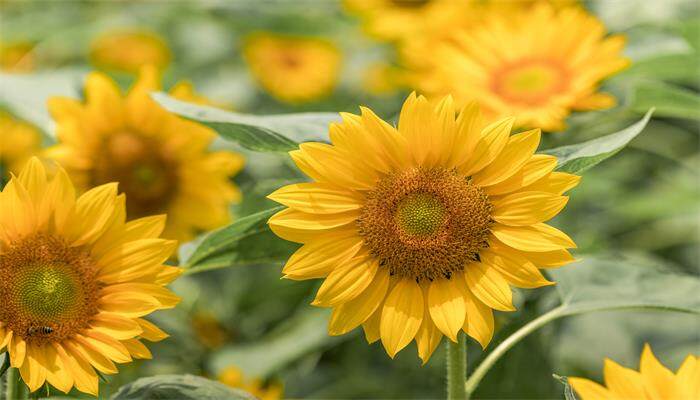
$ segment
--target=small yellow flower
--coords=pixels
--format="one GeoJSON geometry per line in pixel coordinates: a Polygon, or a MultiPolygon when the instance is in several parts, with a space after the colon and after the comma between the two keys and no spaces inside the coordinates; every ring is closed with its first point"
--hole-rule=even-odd
{"type": "Polygon", "coordinates": [[[552,285],[537,268],[559,267],[573,260],[567,249],[576,246],[566,234],[545,223],[561,211],[569,199],[561,194],[578,184],[578,176],[553,171],[558,161],[552,156],[534,154],[540,139],[539,129],[511,135],[513,117],[485,124],[475,103],[462,108],[458,114],[449,95],[435,105],[412,93],[401,110],[397,129],[378,118],[372,111],[363,107],[361,116],[343,113],[343,122],[330,127],[331,144],[305,143],[290,154],[298,167],[314,181],[286,186],[271,194],[269,198],[288,207],[271,218],[268,225],[280,238],[305,244],[291,256],[283,270],[286,278],[298,280],[325,278],[312,305],[334,308],[329,325],[330,335],[342,335],[362,324],[369,343],[380,339],[391,358],[415,338],[420,358],[426,362],[444,335],[456,342],[460,329],[487,347],[494,332],[493,310],[514,311],[510,285],[527,288],[552,285]]]}
{"type": "Polygon", "coordinates": [[[241,370],[233,366],[229,366],[220,373],[218,380],[224,384],[233,388],[241,389],[251,394],[261,400],[277,400],[282,399],[283,393],[283,385],[280,383],[272,382],[265,385],[258,379],[246,380],[241,370]]]}
{"type": "Polygon", "coordinates": [[[584,378],[569,378],[569,383],[583,400],[622,400],[635,399],[658,400],[687,400],[700,399],[700,357],[688,355],[675,374],[663,365],[659,361],[654,355],[648,343],[642,352],[639,372],[623,367],[611,360],[605,359],[604,374],[605,386],[584,378]]]}
{"type": "Polygon", "coordinates": [[[615,97],[597,91],[602,80],[626,67],[629,61],[620,55],[626,39],[618,35],[605,37],[605,28],[599,20],[578,7],[558,9],[546,3],[540,3],[513,13],[490,12],[475,28],[460,31],[449,41],[428,52],[420,50],[406,57],[419,61],[407,63],[420,66],[414,73],[414,85],[429,94],[439,96],[450,93],[460,105],[472,100],[479,101],[487,114],[497,117],[512,115],[517,117],[516,125],[538,127],[548,131],[564,129],[564,119],[574,110],[604,109],[615,105],[615,97]]]}
{"type": "Polygon", "coordinates": [[[192,323],[192,328],[199,341],[206,347],[210,349],[216,349],[222,346],[226,342],[228,335],[225,329],[216,317],[210,313],[204,312],[199,312],[192,316],[191,325],[192,323]]]}
{"type": "Polygon", "coordinates": [[[180,275],[182,269],[162,265],[174,251],[177,242],[158,238],[165,225],[165,216],[150,216],[126,223],[125,196],[117,194],[117,183],[111,183],[97,187],[76,198],[74,187],[66,173],[60,167],[52,179],[48,179],[44,167],[37,158],[32,158],[17,178],[13,177],[0,194],[0,327],[0,349],[8,352],[11,366],[19,369],[23,380],[33,392],[47,382],[66,393],[74,386],[80,391],[98,395],[98,372],[105,374],[118,373],[116,364],[127,363],[135,359],[151,358],[151,354],[140,340],[157,341],[164,339],[168,335],[142,317],[157,310],[172,308],[179,302],[179,298],[163,287],[180,275]]]}
{"type": "Polygon", "coordinates": [[[28,123],[23,122],[4,112],[0,112],[0,133],[3,137],[0,141],[0,181],[4,181],[9,178],[10,173],[18,174],[29,158],[39,152],[41,144],[41,136],[38,130],[28,123]]]}
{"type": "Polygon", "coordinates": [[[155,33],[146,30],[134,29],[122,29],[103,33],[94,39],[90,47],[90,61],[99,69],[122,71],[130,73],[137,73],[142,66],[152,65],[161,70],[166,68],[172,59],[172,55],[165,41],[155,33]]]}
{"type": "Polygon", "coordinates": [[[87,78],[85,86],[86,102],[65,98],[53,98],[49,100],[49,109],[57,123],[57,135],[59,143],[47,152],[48,156],[57,160],[63,165],[81,190],[112,181],[119,182],[121,190],[127,194],[127,208],[131,216],[139,217],[156,213],[168,213],[168,222],[164,236],[182,241],[190,240],[196,233],[217,228],[230,221],[229,203],[241,199],[238,189],[228,178],[242,168],[243,160],[241,156],[228,152],[209,152],[208,148],[215,136],[214,132],[199,124],[182,119],[166,111],[150,98],[150,92],[160,90],[159,75],[154,67],[144,67],[137,82],[124,98],[114,82],[101,73],[92,73],[87,78]]]}
{"type": "Polygon", "coordinates": [[[31,42],[23,41],[19,41],[17,42],[0,42],[0,70],[8,72],[32,72],[35,68],[35,57],[33,51],[35,44],[31,42]]]}
{"type": "Polygon", "coordinates": [[[317,100],[331,93],[337,84],[341,60],[341,53],[333,43],[322,39],[262,33],[258,33],[247,37],[244,48],[244,56],[254,77],[272,96],[281,101],[291,103],[299,103],[317,100]]]}

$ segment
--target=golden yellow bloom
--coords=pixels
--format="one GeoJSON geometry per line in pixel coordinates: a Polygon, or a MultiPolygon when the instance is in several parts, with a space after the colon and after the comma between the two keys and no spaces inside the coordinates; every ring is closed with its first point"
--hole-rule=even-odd
{"type": "Polygon", "coordinates": [[[95,370],[105,374],[118,373],[115,365],[152,356],[141,340],[160,341],[168,335],[142,317],[157,310],[173,308],[180,299],[164,287],[181,274],[181,268],[161,265],[175,249],[177,242],[158,238],[165,224],[165,216],[151,216],[125,223],[125,196],[117,194],[117,183],[111,183],[94,188],[76,199],[75,190],[67,174],[60,167],[53,179],[48,179],[44,167],[37,158],[32,158],[17,178],[13,178],[0,194],[0,301],[0,350],[5,349],[9,354],[11,366],[19,369],[23,380],[33,392],[47,382],[66,393],[74,386],[79,390],[94,395],[98,394],[98,376],[95,370]]]}
{"type": "Polygon", "coordinates": [[[152,65],[161,70],[166,68],[172,59],[172,55],[165,41],[155,33],[146,30],[134,29],[109,31],[100,35],[91,43],[90,52],[90,60],[96,67],[101,69],[121,71],[132,73],[137,73],[142,66],[152,65]]]}
{"type": "Polygon", "coordinates": [[[241,370],[233,366],[229,366],[221,372],[218,379],[224,384],[233,388],[241,389],[251,394],[261,400],[277,400],[282,399],[283,393],[283,384],[272,382],[266,385],[259,379],[246,380],[241,370]]]}
{"type": "Polygon", "coordinates": [[[700,399],[700,357],[688,355],[678,370],[675,374],[659,362],[652,352],[650,346],[646,344],[642,353],[639,372],[623,367],[609,359],[605,359],[604,370],[605,387],[587,379],[579,378],[569,378],[569,383],[583,400],[622,400],[635,399],[658,400],[666,399],[671,400],[685,400],[700,399]]]}
{"type": "Polygon", "coordinates": [[[164,236],[182,241],[190,239],[198,232],[216,228],[230,221],[229,203],[240,199],[239,190],[229,181],[229,177],[242,168],[243,158],[230,152],[211,152],[207,150],[215,135],[213,131],[201,125],[180,118],[166,111],[151,99],[149,92],[161,90],[158,74],[154,67],[144,67],[133,89],[123,98],[117,85],[104,74],[94,73],[88,75],[85,86],[85,103],[67,98],[53,98],[49,100],[49,109],[56,121],[59,144],[48,151],[48,156],[58,160],[66,169],[81,190],[112,181],[119,182],[121,190],[127,194],[127,208],[131,216],[139,217],[156,213],[167,213],[169,218],[164,236]]]}
{"type": "Polygon", "coordinates": [[[18,174],[27,161],[40,150],[41,142],[41,136],[38,130],[31,125],[21,121],[4,112],[0,112],[0,132],[2,136],[2,140],[0,140],[0,182],[9,179],[9,173],[18,174]]]}
{"type": "Polygon", "coordinates": [[[514,311],[510,285],[529,288],[552,284],[537,269],[561,266],[573,260],[567,250],[576,244],[564,233],[544,223],[564,208],[569,197],[561,195],[580,181],[578,176],[553,171],[558,161],[552,156],[534,154],[540,139],[539,129],[510,136],[513,117],[485,124],[475,103],[460,109],[458,115],[449,95],[433,106],[423,97],[410,95],[401,111],[397,129],[381,120],[370,110],[362,107],[362,116],[343,113],[343,123],[330,125],[331,144],[305,143],[290,154],[300,169],[314,181],[282,187],[268,197],[288,207],[268,220],[271,229],[281,238],[304,244],[289,260],[283,270],[286,278],[298,280],[325,278],[312,305],[333,308],[328,333],[339,336],[362,324],[369,343],[380,339],[391,358],[415,338],[420,356],[426,363],[444,334],[455,342],[461,329],[485,347],[493,337],[493,310],[514,311]]]}
{"type": "Polygon", "coordinates": [[[35,67],[35,58],[33,51],[35,44],[30,42],[22,41],[17,42],[0,42],[0,70],[8,72],[31,72],[35,67]]]}
{"type": "Polygon", "coordinates": [[[607,109],[615,104],[614,97],[597,91],[600,81],[627,66],[629,61],[620,55],[626,39],[618,35],[605,37],[605,28],[599,20],[578,7],[571,7],[558,10],[545,2],[513,13],[490,12],[476,28],[463,30],[428,54],[424,52],[415,52],[407,57],[421,60],[408,65],[421,65],[414,75],[414,85],[429,94],[437,96],[451,93],[460,105],[472,100],[479,101],[487,114],[497,117],[512,115],[517,117],[516,125],[538,127],[548,131],[564,129],[564,120],[572,110],[607,109]]]}
{"type": "Polygon", "coordinates": [[[332,43],[323,39],[282,35],[267,33],[258,33],[247,37],[244,48],[244,56],[254,77],[272,96],[281,101],[292,103],[309,102],[323,97],[331,93],[337,84],[341,60],[340,50],[332,43]]]}

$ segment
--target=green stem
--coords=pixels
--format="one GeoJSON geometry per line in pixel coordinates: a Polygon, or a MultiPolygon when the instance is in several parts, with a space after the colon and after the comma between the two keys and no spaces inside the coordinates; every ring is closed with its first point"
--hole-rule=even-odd
{"type": "Polygon", "coordinates": [[[19,374],[19,370],[15,368],[10,368],[6,373],[7,378],[6,383],[6,400],[21,400],[28,399],[28,391],[26,386],[21,379],[19,374]]]}
{"type": "Polygon", "coordinates": [[[464,334],[460,331],[458,334],[458,343],[447,340],[447,400],[467,400],[464,382],[466,378],[467,358],[466,343],[464,334]]]}

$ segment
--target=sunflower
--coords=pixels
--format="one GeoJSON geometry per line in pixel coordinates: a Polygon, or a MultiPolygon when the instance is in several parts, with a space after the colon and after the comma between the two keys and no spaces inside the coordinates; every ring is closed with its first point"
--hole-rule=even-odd
{"type": "Polygon", "coordinates": [[[647,343],[642,353],[639,372],[623,367],[609,359],[605,359],[604,370],[605,387],[587,379],[579,378],[569,378],[569,383],[583,400],[591,400],[606,399],[613,400],[636,399],[659,400],[664,399],[691,400],[700,398],[700,357],[688,355],[675,374],[659,362],[647,343]]]}
{"type": "Polygon", "coordinates": [[[144,67],[136,84],[124,98],[114,82],[101,73],[92,73],[87,77],[85,87],[86,99],[84,103],[68,98],[53,98],[49,100],[49,109],[57,123],[57,136],[60,143],[48,151],[48,156],[58,160],[66,169],[81,190],[115,180],[127,195],[127,208],[131,216],[140,217],[157,213],[167,213],[169,217],[164,236],[182,241],[190,239],[198,232],[216,228],[230,221],[228,204],[241,198],[239,191],[229,180],[230,176],[242,168],[243,158],[230,152],[209,152],[207,148],[215,137],[214,132],[203,126],[180,118],[164,110],[150,98],[149,92],[161,90],[158,74],[154,67],[144,67]]]}
{"type": "Polygon", "coordinates": [[[130,73],[137,73],[142,66],[152,65],[161,70],[166,68],[172,59],[172,54],[166,42],[159,36],[152,31],[137,29],[120,29],[103,33],[94,39],[90,46],[89,56],[92,64],[101,69],[119,71],[130,73]]]}
{"type": "Polygon", "coordinates": [[[462,29],[449,40],[432,49],[428,56],[424,50],[404,53],[408,65],[420,66],[413,71],[414,79],[413,85],[433,96],[452,94],[460,105],[475,99],[481,103],[485,113],[494,117],[513,115],[517,117],[516,126],[539,127],[548,131],[564,129],[564,120],[572,110],[588,110],[609,108],[615,104],[615,97],[597,91],[601,80],[625,68],[630,62],[620,54],[626,40],[621,35],[605,36],[605,28],[599,20],[579,7],[556,8],[548,3],[539,3],[534,6],[504,14],[494,10],[484,17],[484,21],[472,29],[462,29]]]}
{"type": "Polygon", "coordinates": [[[117,194],[117,183],[111,183],[94,188],[76,199],[74,187],[64,170],[60,168],[50,181],[43,166],[37,158],[32,158],[18,176],[11,179],[0,195],[0,303],[0,348],[8,351],[11,366],[19,369],[20,375],[31,391],[35,391],[46,382],[66,393],[74,386],[80,391],[98,395],[98,373],[117,374],[115,363],[127,363],[135,359],[152,357],[142,340],[159,341],[168,335],[142,317],[157,310],[173,308],[180,299],[164,287],[181,273],[181,269],[162,265],[175,249],[177,242],[158,238],[165,224],[165,216],[151,216],[125,223],[125,196],[117,194]]]}
{"type": "Polygon", "coordinates": [[[21,169],[31,156],[36,154],[40,150],[41,142],[41,136],[39,132],[36,128],[29,124],[19,120],[8,114],[0,111],[0,131],[2,134],[2,139],[0,142],[0,183],[4,183],[9,179],[10,173],[18,174],[21,169]]]}
{"type": "Polygon", "coordinates": [[[331,42],[321,39],[306,37],[291,36],[268,33],[255,33],[246,39],[244,47],[244,56],[255,79],[275,98],[281,101],[291,103],[299,103],[317,100],[331,93],[337,84],[341,60],[341,54],[337,47],[331,42]]]}
{"type": "Polygon", "coordinates": [[[246,379],[240,369],[234,366],[228,366],[219,375],[218,380],[224,384],[230,387],[243,390],[251,394],[256,398],[262,400],[278,400],[283,398],[283,387],[281,383],[275,382],[270,382],[265,384],[259,379],[246,379]]]}
{"type": "Polygon", "coordinates": [[[553,284],[537,269],[561,266],[573,260],[567,249],[576,246],[567,235],[546,223],[568,203],[562,193],[576,185],[580,177],[553,171],[558,161],[552,156],[534,154],[540,139],[539,129],[510,135],[514,119],[509,117],[486,125],[477,106],[473,103],[461,109],[458,114],[449,95],[433,106],[426,98],[409,95],[401,110],[398,129],[382,121],[370,109],[362,108],[361,116],[343,113],[343,122],[329,127],[332,144],[305,143],[290,154],[298,167],[314,181],[286,186],[272,193],[269,198],[288,207],[269,219],[270,229],[283,239],[304,244],[289,259],[283,270],[284,277],[297,280],[325,278],[312,305],[334,308],[329,325],[330,335],[341,335],[362,324],[369,343],[380,339],[391,358],[415,338],[420,358],[426,363],[444,334],[455,342],[461,329],[485,347],[493,336],[493,310],[513,311],[511,285],[530,288],[553,284]]]}

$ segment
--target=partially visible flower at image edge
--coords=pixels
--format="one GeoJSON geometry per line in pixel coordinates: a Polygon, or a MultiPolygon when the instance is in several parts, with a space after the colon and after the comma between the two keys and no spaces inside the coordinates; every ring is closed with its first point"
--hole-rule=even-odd
{"type": "MultiPolygon", "coordinates": [[[[127,196],[127,208],[130,216],[137,217],[158,213],[167,214],[169,219],[163,236],[184,242],[194,237],[197,233],[218,228],[231,220],[229,204],[240,200],[242,194],[229,178],[243,168],[244,158],[238,154],[226,151],[210,151],[209,147],[216,135],[211,129],[191,121],[185,120],[165,110],[150,97],[150,93],[161,89],[159,73],[155,67],[149,66],[141,69],[138,80],[124,97],[115,82],[102,73],[89,73],[85,83],[85,102],[63,97],[50,98],[48,104],[51,114],[56,121],[58,143],[46,151],[47,156],[58,161],[68,172],[80,190],[113,181],[120,182],[120,188],[127,196]]],[[[175,85],[172,95],[187,101],[201,102],[203,98],[193,92],[190,85],[175,85]]]]}
{"type": "Polygon", "coordinates": [[[298,167],[314,181],[285,186],[268,197],[288,207],[268,220],[271,230],[283,239],[304,244],[290,258],[283,269],[284,278],[299,280],[325,278],[312,305],[334,308],[329,325],[330,335],[341,335],[361,325],[370,344],[380,339],[391,358],[415,338],[420,358],[426,363],[444,334],[454,342],[461,329],[486,348],[494,333],[493,310],[514,311],[510,285],[529,289],[552,284],[537,269],[559,267],[574,260],[567,250],[576,246],[566,234],[544,222],[561,212],[569,198],[561,194],[578,184],[579,176],[553,171],[558,162],[555,156],[536,154],[541,132],[536,129],[512,135],[513,117],[486,124],[475,102],[457,111],[449,95],[435,105],[412,93],[402,107],[396,129],[364,107],[360,116],[342,112],[343,122],[330,125],[331,144],[305,143],[290,154],[298,167]]]}
{"type": "Polygon", "coordinates": [[[91,63],[98,68],[113,71],[118,71],[137,74],[143,66],[152,65],[161,70],[165,69],[171,62],[172,54],[166,42],[157,34],[147,30],[136,28],[129,29],[119,29],[103,32],[95,38],[90,45],[90,51],[89,55],[91,63]]]}
{"type": "Polygon", "coordinates": [[[264,384],[260,379],[254,378],[247,378],[240,369],[234,366],[230,366],[223,369],[217,378],[220,382],[230,387],[243,390],[251,394],[261,400],[278,400],[283,398],[283,392],[284,390],[282,384],[277,382],[271,382],[264,384]]]}
{"type": "Polygon", "coordinates": [[[159,341],[169,336],[143,317],[157,310],[173,308],[180,299],[164,287],[181,274],[181,268],[163,265],[175,249],[176,241],[158,238],[165,225],[165,215],[146,217],[126,222],[125,196],[117,194],[117,183],[101,185],[76,198],[75,189],[66,173],[59,166],[53,178],[48,179],[45,168],[37,158],[32,158],[17,177],[13,177],[0,194],[0,302],[0,348],[7,351],[11,366],[19,369],[20,375],[31,391],[35,391],[47,382],[66,394],[74,386],[78,391],[98,395],[98,374],[114,374],[118,372],[116,365],[152,356],[141,340],[159,341]]]}
{"type": "Polygon", "coordinates": [[[689,400],[700,399],[700,357],[692,355],[687,356],[675,374],[661,363],[654,355],[650,346],[646,344],[641,355],[639,372],[622,366],[609,359],[605,359],[604,366],[604,376],[605,386],[584,378],[569,377],[568,381],[582,400],[593,400],[606,399],[613,400],[640,399],[657,400],[668,399],[689,400]]]}

